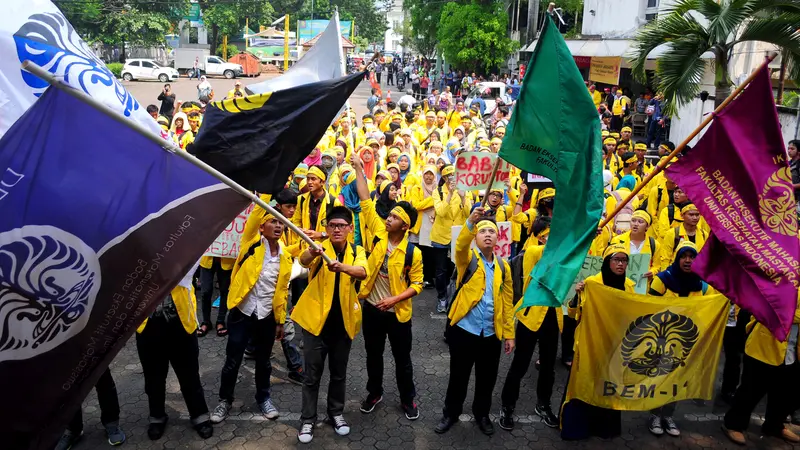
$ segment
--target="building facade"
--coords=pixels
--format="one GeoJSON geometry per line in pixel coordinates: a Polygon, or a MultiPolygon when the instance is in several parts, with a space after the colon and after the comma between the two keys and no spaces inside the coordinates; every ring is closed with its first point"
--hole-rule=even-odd
{"type": "Polygon", "coordinates": [[[407,19],[406,14],[403,10],[403,0],[393,0],[386,14],[388,29],[386,30],[383,44],[385,52],[395,52],[402,54],[404,50],[402,43],[403,39],[402,32],[404,25],[407,19]]]}

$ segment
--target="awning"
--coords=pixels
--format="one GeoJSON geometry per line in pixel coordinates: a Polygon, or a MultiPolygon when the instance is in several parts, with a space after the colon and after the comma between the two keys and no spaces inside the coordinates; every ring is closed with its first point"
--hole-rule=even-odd
{"type": "MultiPolygon", "coordinates": [[[[594,57],[616,57],[633,58],[634,48],[634,41],[630,39],[569,39],[565,41],[573,56],[594,57]]],[[[648,59],[652,60],[660,58],[669,49],[668,44],[662,44],[651,51],[648,55],[648,59]]],[[[536,46],[537,40],[534,40],[531,44],[522,51],[533,52],[536,46]]],[[[713,53],[707,52],[701,56],[705,59],[713,59],[713,53]]]]}

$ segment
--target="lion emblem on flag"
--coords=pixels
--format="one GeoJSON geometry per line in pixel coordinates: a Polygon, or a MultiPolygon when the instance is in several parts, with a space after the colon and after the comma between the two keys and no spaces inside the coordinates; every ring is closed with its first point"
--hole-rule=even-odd
{"type": "Polygon", "coordinates": [[[639,317],[630,324],[621,343],[621,354],[624,366],[628,367],[634,373],[652,378],[669,374],[684,365],[699,336],[699,330],[692,320],[688,317],[667,310],[654,314],[650,314],[639,317]]]}
{"type": "Polygon", "coordinates": [[[0,361],[28,359],[53,349],[83,330],[87,322],[101,283],[100,264],[94,251],[76,236],[51,226],[27,226],[0,234],[0,331],[0,361]]]}

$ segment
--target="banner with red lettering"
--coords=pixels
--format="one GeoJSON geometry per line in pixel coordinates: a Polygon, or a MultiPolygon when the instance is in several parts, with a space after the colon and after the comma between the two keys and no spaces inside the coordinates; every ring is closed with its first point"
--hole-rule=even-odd
{"type": "Polygon", "coordinates": [[[237,258],[241,242],[241,236],[244,230],[247,219],[254,208],[254,204],[251,203],[248,207],[239,214],[223,231],[205,252],[204,256],[220,257],[225,258],[237,258]]]}
{"type": "MultiPolygon", "coordinates": [[[[504,221],[506,222],[497,222],[498,230],[498,238],[494,250],[495,257],[496,256],[503,259],[507,259],[511,257],[511,246],[513,241],[511,231],[511,222],[504,221]]],[[[454,258],[455,252],[455,244],[458,236],[462,230],[462,226],[451,226],[451,259],[455,262],[454,258]]],[[[471,244],[472,248],[477,248],[474,241],[471,244]]]]}
{"type": "MultiPolygon", "coordinates": [[[[456,160],[456,174],[457,188],[464,191],[483,190],[487,189],[490,181],[497,155],[493,153],[481,152],[464,152],[459,154],[456,160]]],[[[502,161],[498,169],[492,188],[504,190],[506,181],[509,181],[511,165],[508,162],[502,161]]]]}

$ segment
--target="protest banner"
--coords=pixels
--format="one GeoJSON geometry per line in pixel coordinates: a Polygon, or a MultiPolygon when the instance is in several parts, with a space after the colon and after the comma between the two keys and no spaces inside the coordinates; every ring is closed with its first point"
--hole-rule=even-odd
{"type": "MultiPolygon", "coordinates": [[[[456,172],[457,188],[464,191],[483,190],[487,189],[492,176],[492,171],[496,161],[497,155],[492,153],[480,152],[464,152],[459,154],[456,160],[456,172]]],[[[510,179],[510,164],[503,160],[499,167],[491,188],[505,190],[505,183],[510,179]]]]}
{"type": "MultiPolygon", "coordinates": [[[[511,222],[497,222],[498,230],[498,239],[494,251],[495,256],[503,259],[507,259],[511,257],[512,234],[511,233],[511,222]]],[[[455,244],[458,236],[464,226],[451,226],[451,260],[455,262],[454,258],[455,252],[455,244]]],[[[471,247],[473,248],[477,248],[473,240],[471,247]]]]}
{"type": "Polygon", "coordinates": [[[636,283],[635,290],[636,294],[647,294],[648,286],[648,279],[643,277],[643,275],[650,271],[650,266],[651,254],[635,254],[629,256],[629,263],[627,269],[626,276],[631,280],[636,283]]]}
{"type": "Polygon", "coordinates": [[[241,242],[241,236],[244,230],[247,219],[254,208],[254,204],[250,204],[247,208],[240,213],[225,229],[207,249],[203,256],[227,258],[237,258],[241,242]]]}
{"type": "Polygon", "coordinates": [[[591,81],[614,85],[618,84],[619,80],[621,64],[621,57],[592,57],[591,59],[589,77],[591,81]]]}
{"type": "Polygon", "coordinates": [[[603,258],[599,256],[594,256],[588,255],[586,256],[577,276],[573,282],[568,292],[566,297],[562,300],[562,304],[566,304],[575,296],[576,290],[575,290],[577,283],[583,281],[587,278],[600,272],[602,265],[603,258]]]}

